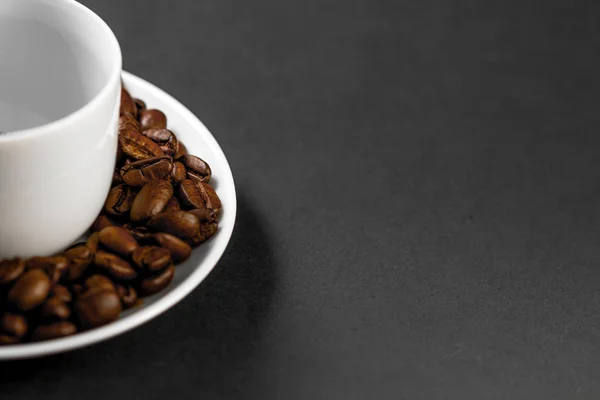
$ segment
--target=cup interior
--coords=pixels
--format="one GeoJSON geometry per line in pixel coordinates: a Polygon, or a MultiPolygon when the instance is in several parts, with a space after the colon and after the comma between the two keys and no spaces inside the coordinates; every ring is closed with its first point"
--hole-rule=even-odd
{"type": "Polygon", "coordinates": [[[15,132],[40,126],[60,119],[80,109],[93,100],[110,81],[116,69],[120,69],[120,53],[114,36],[100,18],[83,6],[71,0],[0,0],[0,132],[15,132]]]}

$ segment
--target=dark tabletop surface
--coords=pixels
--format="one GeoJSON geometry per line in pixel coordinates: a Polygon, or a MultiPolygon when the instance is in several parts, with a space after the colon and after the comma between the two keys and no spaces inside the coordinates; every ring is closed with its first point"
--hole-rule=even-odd
{"type": "Polygon", "coordinates": [[[136,330],[89,348],[40,360],[0,364],[1,399],[77,398],[204,399],[589,399],[600,398],[600,72],[600,5],[598,1],[518,0],[493,1],[405,0],[172,0],[84,0],[111,25],[122,43],[126,69],[160,86],[186,104],[211,129],[231,162],[239,196],[239,217],[230,246],[210,277],[193,293],[167,313],[136,330]]]}

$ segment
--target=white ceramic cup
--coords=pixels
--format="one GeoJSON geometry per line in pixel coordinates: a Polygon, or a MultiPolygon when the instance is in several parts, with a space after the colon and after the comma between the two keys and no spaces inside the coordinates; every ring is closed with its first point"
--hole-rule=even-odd
{"type": "Polygon", "coordinates": [[[68,246],[89,228],[102,207],[110,187],[116,156],[122,58],[117,39],[105,22],[84,6],[72,0],[0,0],[0,236],[0,259],[15,256],[50,255],[68,246]]]}

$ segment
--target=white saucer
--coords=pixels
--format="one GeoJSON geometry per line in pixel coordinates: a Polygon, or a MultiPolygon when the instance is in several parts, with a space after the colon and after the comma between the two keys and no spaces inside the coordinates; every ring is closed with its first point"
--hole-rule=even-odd
{"type": "Polygon", "coordinates": [[[230,166],[218,143],[205,126],[183,105],[165,92],[144,80],[130,73],[123,72],[123,82],[132,95],[145,101],[148,107],[161,109],[168,116],[168,126],[186,146],[190,154],[197,155],[209,163],[213,174],[211,181],[222,201],[223,211],[219,223],[219,230],[215,236],[194,250],[190,259],[178,266],[173,282],[163,292],[145,299],[142,305],[124,313],[118,321],[105,326],[68,337],[44,342],[6,346],[0,346],[0,360],[22,359],[39,357],[73,350],[106,340],[136,327],[152,319],[175,305],[199,285],[212,270],[223,254],[233,231],[237,208],[235,188],[230,166]]]}

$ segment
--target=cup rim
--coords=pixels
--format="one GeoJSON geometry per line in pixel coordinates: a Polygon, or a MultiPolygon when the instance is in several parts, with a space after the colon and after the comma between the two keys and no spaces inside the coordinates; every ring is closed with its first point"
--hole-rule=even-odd
{"type": "Polygon", "coordinates": [[[110,70],[112,71],[104,86],[92,99],[76,110],[65,116],[42,125],[20,130],[4,132],[0,135],[0,144],[21,141],[35,138],[49,134],[52,132],[60,131],[62,127],[71,124],[77,120],[86,118],[109,93],[112,90],[114,81],[121,79],[122,65],[122,53],[120,45],[116,36],[112,30],[104,20],[89,8],[75,0],[36,0],[47,3],[56,3],[60,2],[65,3],[86,15],[96,22],[107,36],[112,50],[114,61],[110,70]]]}

